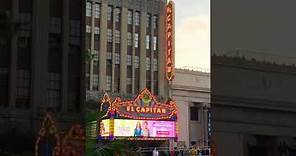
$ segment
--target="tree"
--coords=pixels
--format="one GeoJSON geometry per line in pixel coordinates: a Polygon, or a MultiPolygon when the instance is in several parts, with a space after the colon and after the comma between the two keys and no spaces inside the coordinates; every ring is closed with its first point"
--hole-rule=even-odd
{"type": "Polygon", "coordinates": [[[93,55],[89,49],[85,51],[85,60],[88,64],[89,63],[94,59],[95,55],[94,53],[93,55]]]}

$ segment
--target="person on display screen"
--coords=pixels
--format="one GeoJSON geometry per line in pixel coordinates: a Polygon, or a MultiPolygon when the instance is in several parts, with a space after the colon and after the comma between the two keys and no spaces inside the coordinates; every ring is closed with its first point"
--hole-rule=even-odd
{"type": "Polygon", "coordinates": [[[150,135],[148,124],[148,123],[146,120],[143,124],[143,127],[142,132],[144,137],[149,137],[150,135]]]}
{"type": "Polygon", "coordinates": [[[103,123],[104,122],[101,122],[100,129],[100,134],[102,137],[105,133],[105,127],[103,123]]]}
{"type": "Polygon", "coordinates": [[[136,125],[136,128],[134,130],[134,136],[137,137],[142,136],[142,132],[141,123],[138,121],[136,125]]]}

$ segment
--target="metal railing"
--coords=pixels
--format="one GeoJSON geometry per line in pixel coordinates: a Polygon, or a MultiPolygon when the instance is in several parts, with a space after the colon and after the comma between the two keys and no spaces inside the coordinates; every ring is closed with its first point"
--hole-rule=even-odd
{"type": "Polygon", "coordinates": [[[191,66],[183,66],[175,68],[178,69],[185,70],[196,71],[206,73],[210,73],[210,69],[197,67],[191,66]]]}
{"type": "Polygon", "coordinates": [[[170,147],[151,147],[139,148],[135,150],[139,153],[141,153],[142,156],[149,155],[151,155],[152,154],[154,149],[156,149],[159,153],[163,152],[164,153],[174,153],[175,156],[207,156],[211,156],[211,148],[208,146],[204,146],[202,147],[190,148],[186,148],[176,147],[173,149],[168,148],[170,147]]]}
{"type": "Polygon", "coordinates": [[[267,62],[279,64],[293,65],[296,61],[296,57],[279,55],[274,53],[269,53],[265,51],[254,50],[250,49],[245,49],[238,48],[234,49],[226,51],[215,51],[212,53],[218,56],[222,56],[233,57],[244,58],[247,60],[251,60],[253,59],[259,62],[267,62]]]}

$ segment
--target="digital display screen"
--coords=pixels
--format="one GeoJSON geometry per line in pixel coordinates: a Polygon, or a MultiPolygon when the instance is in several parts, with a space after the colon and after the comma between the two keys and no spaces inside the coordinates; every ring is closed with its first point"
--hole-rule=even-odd
{"type": "Polygon", "coordinates": [[[175,122],[173,121],[162,121],[142,120],[136,120],[118,119],[114,119],[114,136],[133,137],[145,137],[170,138],[175,137],[175,122]]]}
{"type": "Polygon", "coordinates": [[[100,135],[103,136],[109,136],[109,128],[110,120],[108,119],[104,120],[102,120],[100,124],[100,135]]]}

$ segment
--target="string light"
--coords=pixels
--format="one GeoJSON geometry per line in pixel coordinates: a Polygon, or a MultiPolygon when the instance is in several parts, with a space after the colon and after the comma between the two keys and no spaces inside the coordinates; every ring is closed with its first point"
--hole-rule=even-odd
{"type": "MultiPolygon", "coordinates": [[[[178,130],[179,132],[177,121],[178,117],[177,116],[178,109],[175,101],[173,101],[170,99],[164,103],[161,103],[156,100],[155,96],[151,94],[149,90],[145,88],[138,94],[134,100],[128,101],[122,101],[120,97],[116,97],[112,102],[109,96],[105,93],[102,101],[101,102],[101,107],[103,103],[109,103],[109,107],[106,113],[102,118],[104,119],[108,118],[110,119],[109,126],[109,136],[99,136],[98,139],[106,139],[113,140],[119,138],[127,138],[125,137],[115,137],[114,134],[114,118],[124,118],[140,120],[150,120],[169,121],[173,121],[177,124],[175,124],[175,129],[176,135],[173,139],[177,140],[178,130]],[[156,107],[159,107],[164,108],[170,110],[170,113],[160,117],[146,117],[134,115],[131,115],[124,112],[121,112],[120,108],[122,107],[131,106],[139,106],[138,101],[143,100],[144,96],[148,96],[149,100],[153,102],[156,107]]],[[[169,138],[141,138],[129,137],[126,139],[131,140],[166,140],[169,138]]]]}
{"type": "Polygon", "coordinates": [[[60,137],[58,133],[58,130],[55,124],[55,123],[50,115],[50,114],[47,113],[43,120],[41,128],[38,133],[38,137],[35,143],[35,156],[38,156],[39,154],[39,144],[42,138],[46,136],[45,135],[49,133],[49,135],[53,135],[56,139],[57,142],[53,152],[55,156],[56,155],[60,152],[60,137]]]}
{"type": "Polygon", "coordinates": [[[103,117],[103,118],[110,117],[108,118],[116,117],[116,113],[120,116],[126,118],[144,120],[148,120],[146,119],[153,120],[171,120],[176,121],[177,119],[177,107],[175,102],[170,100],[165,103],[161,103],[156,100],[155,96],[153,96],[147,88],[145,88],[138,94],[134,100],[130,101],[122,101],[118,96],[112,103],[108,95],[105,93],[103,98],[102,103],[107,102],[111,103],[106,113],[103,117]],[[148,95],[148,98],[152,100],[155,106],[162,107],[167,109],[171,111],[171,113],[165,116],[159,117],[143,117],[131,115],[129,115],[125,113],[120,111],[120,107],[127,106],[137,106],[137,101],[141,100],[144,96],[144,95],[148,95]]]}
{"type": "Polygon", "coordinates": [[[53,150],[53,156],[61,156],[65,155],[80,156],[84,151],[84,139],[85,141],[84,131],[81,125],[77,124],[71,127],[71,128],[65,136],[63,136],[63,133],[58,133],[58,130],[54,121],[51,116],[47,113],[43,120],[42,125],[38,133],[38,137],[35,143],[35,156],[36,156],[40,155],[39,150],[40,141],[41,141],[44,136],[45,138],[47,134],[52,135],[56,138],[57,142],[56,145],[53,150]],[[75,147],[71,146],[70,141],[71,140],[75,140],[75,144],[79,141],[81,142],[81,146],[77,147],[75,147]]]}

